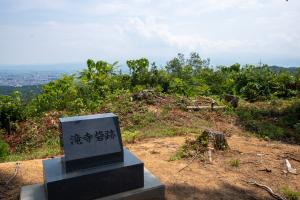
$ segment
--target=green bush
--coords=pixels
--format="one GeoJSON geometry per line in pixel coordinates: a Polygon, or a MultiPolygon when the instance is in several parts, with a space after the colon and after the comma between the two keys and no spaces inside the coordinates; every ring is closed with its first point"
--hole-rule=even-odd
{"type": "Polygon", "coordinates": [[[7,143],[0,139],[0,159],[6,157],[8,155],[9,149],[9,145],[7,143]]]}
{"type": "Polygon", "coordinates": [[[263,137],[271,138],[272,139],[279,138],[283,136],[284,136],[284,130],[282,128],[275,125],[262,122],[262,123],[259,124],[258,129],[258,134],[263,137]]]}
{"type": "Polygon", "coordinates": [[[267,102],[263,102],[251,104],[246,105],[248,106],[242,106],[236,109],[236,113],[238,117],[239,123],[241,123],[246,130],[253,132],[260,136],[264,138],[277,139],[291,139],[298,144],[300,141],[299,129],[300,113],[300,104],[299,100],[295,99],[291,99],[289,100],[279,100],[267,102]]]}
{"type": "Polygon", "coordinates": [[[11,128],[12,122],[13,122],[24,119],[25,118],[23,110],[24,110],[21,100],[21,95],[19,92],[15,92],[11,95],[13,96],[1,96],[0,94],[0,128],[4,128],[9,133],[11,132],[11,128]]]}
{"type": "Polygon", "coordinates": [[[295,129],[298,134],[300,134],[300,123],[296,123],[294,126],[295,129]]]}

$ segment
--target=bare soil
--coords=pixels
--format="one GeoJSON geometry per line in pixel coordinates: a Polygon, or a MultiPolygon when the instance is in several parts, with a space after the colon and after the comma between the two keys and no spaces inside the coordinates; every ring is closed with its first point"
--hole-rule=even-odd
{"type": "MultiPolygon", "coordinates": [[[[284,157],[287,153],[296,160],[289,160],[292,166],[300,172],[300,161],[295,161],[300,159],[300,147],[296,145],[284,144],[279,142],[269,141],[264,141],[253,137],[249,137],[237,134],[233,134],[228,138],[228,142],[231,149],[225,152],[213,152],[213,163],[209,163],[204,161],[195,161],[191,163],[187,160],[169,161],[170,156],[174,154],[185,141],[185,136],[148,139],[125,145],[142,160],[144,161],[146,167],[166,185],[166,199],[170,200],[181,199],[268,199],[274,199],[265,190],[249,184],[244,181],[254,180],[260,183],[270,186],[275,193],[280,193],[282,188],[286,186],[296,191],[300,191],[300,175],[286,174],[283,172],[284,166],[284,157]],[[230,164],[233,159],[240,159],[240,166],[234,167],[230,164]],[[261,171],[266,169],[271,170],[271,172],[261,171]],[[187,164],[189,164],[185,169],[181,171],[187,164]]],[[[25,185],[39,183],[43,183],[42,160],[31,160],[20,162],[20,170],[16,177],[7,185],[2,184],[13,175],[16,166],[16,162],[4,163],[0,164],[0,195],[0,199],[14,200],[18,199],[21,187],[25,185]]]]}

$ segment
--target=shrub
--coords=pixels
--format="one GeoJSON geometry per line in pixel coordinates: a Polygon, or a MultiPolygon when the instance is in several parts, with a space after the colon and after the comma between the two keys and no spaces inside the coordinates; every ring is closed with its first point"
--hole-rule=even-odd
{"type": "Polygon", "coordinates": [[[24,119],[23,106],[21,102],[21,95],[19,92],[15,92],[11,95],[13,96],[1,96],[0,94],[0,128],[2,128],[6,129],[6,131],[10,133],[11,131],[11,123],[16,121],[24,119]]]}
{"type": "Polygon", "coordinates": [[[295,129],[298,134],[300,134],[300,123],[296,123],[294,126],[295,129]]]}
{"type": "Polygon", "coordinates": [[[266,137],[274,139],[275,138],[279,138],[283,136],[284,136],[284,132],[282,128],[272,124],[264,123],[259,123],[258,132],[259,135],[263,137],[266,137]]]}
{"type": "Polygon", "coordinates": [[[0,139],[0,159],[3,158],[8,155],[9,149],[9,145],[4,141],[0,139]]]}

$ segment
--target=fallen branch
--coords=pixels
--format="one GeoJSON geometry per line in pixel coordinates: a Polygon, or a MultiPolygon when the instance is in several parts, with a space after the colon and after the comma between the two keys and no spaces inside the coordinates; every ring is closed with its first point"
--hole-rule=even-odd
{"type": "Polygon", "coordinates": [[[199,153],[197,151],[196,153],[193,157],[188,163],[188,164],[179,170],[178,171],[179,173],[189,166],[191,164],[192,164],[193,161],[198,157],[199,153]]]}
{"type": "Polygon", "coordinates": [[[20,167],[20,163],[18,161],[16,164],[15,171],[13,175],[14,176],[12,176],[6,181],[6,185],[8,185],[17,175],[19,171],[20,167]]]}
{"type": "Polygon", "coordinates": [[[287,158],[288,158],[295,161],[300,162],[300,159],[297,159],[293,157],[288,156],[287,158]]]}
{"type": "Polygon", "coordinates": [[[212,110],[221,109],[225,109],[225,106],[212,106],[214,107],[210,106],[187,106],[187,109],[190,110],[196,110],[194,111],[203,110],[212,110]]]}
{"type": "Polygon", "coordinates": [[[293,154],[291,153],[283,153],[286,155],[280,156],[279,157],[287,159],[285,158],[287,158],[291,160],[293,160],[299,162],[300,162],[300,159],[295,158],[293,154]]]}
{"type": "Polygon", "coordinates": [[[250,181],[242,180],[245,182],[249,184],[254,185],[261,188],[265,190],[273,197],[278,200],[287,200],[287,199],[283,197],[278,194],[274,193],[272,189],[269,186],[258,183],[255,181],[250,181]]]}
{"type": "Polygon", "coordinates": [[[267,168],[258,170],[259,171],[264,171],[270,173],[272,172],[272,170],[267,168]]]}

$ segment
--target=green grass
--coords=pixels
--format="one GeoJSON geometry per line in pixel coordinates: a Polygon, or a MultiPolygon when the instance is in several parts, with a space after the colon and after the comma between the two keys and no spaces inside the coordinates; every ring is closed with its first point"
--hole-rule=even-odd
{"type": "Polygon", "coordinates": [[[296,191],[293,190],[288,187],[283,187],[281,190],[281,191],[286,198],[288,200],[300,200],[300,192],[296,191]]]}
{"type": "MultiPolygon", "coordinates": [[[[190,149],[185,145],[184,145],[178,149],[173,155],[171,155],[168,161],[174,161],[179,160],[190,157],[194,157],[195,156],[195,152],[190,149]]],[[[202,154],[198,154],[196,158],[203,161],[204,159],[204,155],[202,154]]]]}
{"type": "Polygon", "coordinates": [[[240,165],[240,160],[238,159],[231,159],[233,160],[229,160],[231,161],[229,162],[231,167],[233,167],[238,168],[240,165]]]}
{"type": "Polygon", "coordinates": [[[48,146],[46,145],[38,149],[36,149],[30,152],[26,152],[20,153],[10,154],[7,156],[1,159],[0,158],[0,162],[10,162],[24,160],[38,159],[50,157],[55,155],[59,155],[63,153],[62,152],[60,146],[48,146]]]}
{"type": "Polygon", "coordinates": [[[123,142],[128,143],[134,143],[139,136],[140,138],[140,132],[138,131],[124,131],[122,134],[122,138],[123,142]]]}
{"type": "Polygon", "coordinates": [[[182,147],[178,149],[174,154],[170,156],[169,161],[173,161],[180,160],[185,157],[185,152],[184,147],[183,149],[182,147]]]}

